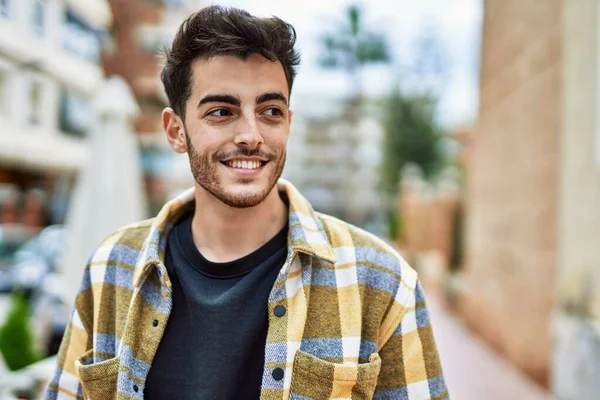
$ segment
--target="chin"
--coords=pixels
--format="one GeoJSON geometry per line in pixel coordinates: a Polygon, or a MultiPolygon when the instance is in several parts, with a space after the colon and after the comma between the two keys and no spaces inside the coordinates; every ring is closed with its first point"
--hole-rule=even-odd
{"type": "Polygon", "coordinates": [[[230,185],[232,186],[225,187],[223,191],[223,196],[221,200],[228,205],[239,208],[244,208],[253,207],[263,202],[267,197],[269,193],[268,186],[264,185],[258,187],[251,185],[255,187],[249,187],[246,185],[230,185]]]}
{"type": "Polygon", "coordinates": [[[257,182],[253,183],[233,183],[221,184],[218,190],[209,190],[216,198],[231,207],[238,208],[248,208],[256,206],[263,202],[269,194],[269,185],[257,182]]]}
{"type": "Polygon", "coordinates": [[[230,207],[235,208],[251,208],[257,206],[263,202],[266,196],[258,196],[250,194],[243,195],[227,195],[220,198],[222,202],[230,207]]]}

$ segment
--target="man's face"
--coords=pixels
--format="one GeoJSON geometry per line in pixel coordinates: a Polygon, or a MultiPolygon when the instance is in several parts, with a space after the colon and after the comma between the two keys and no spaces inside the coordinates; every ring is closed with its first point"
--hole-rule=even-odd
{"type": "Polygon", "coordinates": [[[259,55],[252,55],[245,61],[232,56],[218,56],[208,60],[200,59],[192,63],[191,95],[186,106],[185,133],[192,174],[199,185],[222,202],[232,207],[242,208],[255,206],[264,200],[276,184],[284,168],[291,116],[288,106],[288,87],[282,65],[278,62],[272,62],[259,55]]]}

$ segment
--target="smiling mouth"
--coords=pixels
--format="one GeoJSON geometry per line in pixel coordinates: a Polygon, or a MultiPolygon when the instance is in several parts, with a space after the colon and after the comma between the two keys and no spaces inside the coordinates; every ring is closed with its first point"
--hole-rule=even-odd
{"type": "Polygon", "coordinates": [[[250,160],[230,160],[228,161],[221,161],[222,164],[228,167],[238,169],[251,170],[255,170],[259,169],[268,163],[270,161],[250,160]]]}

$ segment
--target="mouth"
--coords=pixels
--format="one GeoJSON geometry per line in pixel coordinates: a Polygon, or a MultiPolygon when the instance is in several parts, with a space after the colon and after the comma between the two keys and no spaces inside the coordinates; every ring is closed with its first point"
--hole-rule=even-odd
{"type": "Polygon", "coordinates": [[[257,171],[261,169],[270,161],[254,160],[246,160],[232,159],[234,160],[221,161],[222,164],[232,169],[238,170],[246,172],[257,171]]]}

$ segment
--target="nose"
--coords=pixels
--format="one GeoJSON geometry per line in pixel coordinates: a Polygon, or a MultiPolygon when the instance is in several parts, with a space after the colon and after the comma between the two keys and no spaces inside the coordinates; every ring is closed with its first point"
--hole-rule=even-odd
{"type": "Polygon", "coordinates": [[[254,149],[259,147],[264,141],[264,140],[259,130],[256,119],[254,115],[249,115],[242,118],[243,123],[240,127],[240,129],[234,140],[236,144],[240,146],[254,149]]]}

